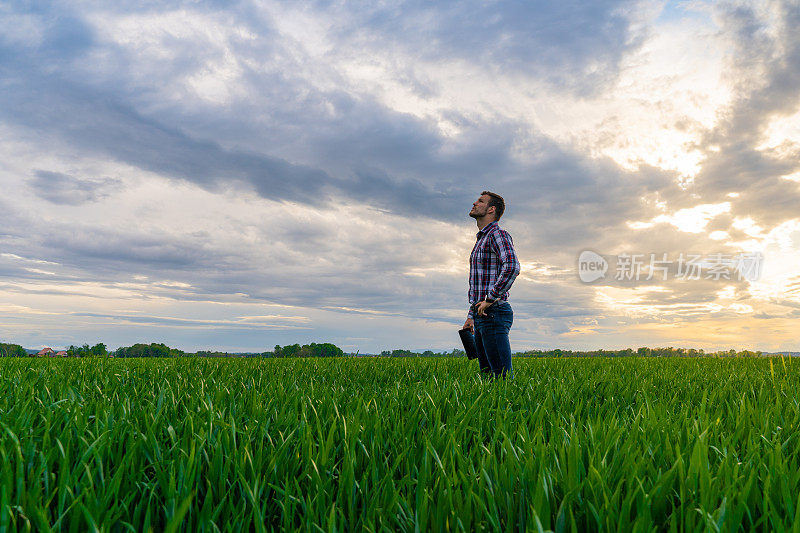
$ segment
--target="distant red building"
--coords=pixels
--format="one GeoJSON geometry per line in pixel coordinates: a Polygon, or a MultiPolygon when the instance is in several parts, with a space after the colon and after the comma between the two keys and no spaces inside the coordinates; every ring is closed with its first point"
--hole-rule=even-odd
{"type": "Polygon", "coordinates": [[[48,347],[45,347],[35,355],[38,357],[53,357],[55,353],[53,349],[48,347]]]}

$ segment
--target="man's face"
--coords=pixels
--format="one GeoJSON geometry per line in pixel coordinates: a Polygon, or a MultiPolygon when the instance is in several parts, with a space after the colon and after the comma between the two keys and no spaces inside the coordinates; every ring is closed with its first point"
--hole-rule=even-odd
{"type": "Polygon", "coordinates": [[[475,218],[480,218],[488,214],[490,195],[481,195],[473,204],[472,208],[469,214],[470,217],[475,218]]]}

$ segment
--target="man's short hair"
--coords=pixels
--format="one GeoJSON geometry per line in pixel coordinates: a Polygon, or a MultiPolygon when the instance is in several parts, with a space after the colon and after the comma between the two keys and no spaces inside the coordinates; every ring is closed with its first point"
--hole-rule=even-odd
{"type": "Polygon", "coordinates": [[[480,195],[487,195],[491,197],[488,203],[488,207],[495,207],[495,221],[499,220],[503,214],[505,209],[505,203],[503,197],[495,193],[488,191],[483,191],[480,195]]]}

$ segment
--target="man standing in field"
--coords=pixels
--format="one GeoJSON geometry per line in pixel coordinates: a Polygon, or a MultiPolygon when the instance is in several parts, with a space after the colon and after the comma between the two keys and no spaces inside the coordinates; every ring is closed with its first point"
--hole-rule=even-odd
{"type": "Polygon", "coordinates": [[[475,219],[478,227],[477,240],[471,252],[468,296],[470,307],[464,327],[474,333],[481,373],[505,377],[506,373],[513,377],[510,346],[508,334],[513,321],[513,311],[508,301],[508,291],[521,270],[510,235],[499,227],[498,221],[504,213],[505,205],[503,198],[497,194],[484,190],[472,206],[469,216],[475,219]]]}

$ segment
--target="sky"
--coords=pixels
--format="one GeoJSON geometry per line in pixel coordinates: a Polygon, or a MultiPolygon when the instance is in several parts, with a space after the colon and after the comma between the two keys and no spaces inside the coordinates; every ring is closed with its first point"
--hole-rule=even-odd
{"type": "Polygon", "coordinates": [[[483,189],[502,194],[508,203],[500,225],[512,236],[522,269],[509,294],[513,309],[512,350],[625,348],[668,346],[706,349],[800,350],[796,335],[800,310],[800,36],[800,4],[795,1],[389,2],[3,2],[0,12],[0,340],[33,348],[103,342],[111,348],[158,341],[184,350],[265,351],[277,344],[332,342],[349,352],[372,353],[395,348],[449,350],[459,345],[457,331],[466,319],[468,262],[477,227],[467,213],[483,189]],[[586,283],[579,275],[579,255],[589,250],[609,263],[605,277],[586,283]],[[759,276],[742,276],[731,260],[758,256],[759,276]],[[681,259],[693,256],[706,268],[694,280],[681,275],[681,259]],[[635,255],[646,264],[639,279],[621,265],[635,255]],[[664,271],[649,270],[654,256],[666,262],[664,271]]]}

